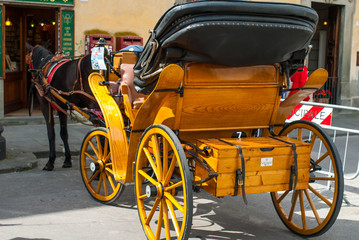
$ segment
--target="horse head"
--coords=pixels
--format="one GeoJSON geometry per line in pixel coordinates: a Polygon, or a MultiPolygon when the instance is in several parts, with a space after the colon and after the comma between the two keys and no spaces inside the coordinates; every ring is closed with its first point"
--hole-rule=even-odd
{"type": "Polygon", "coordinates": [[[34,47],[27,43],[26,44],[26,48],[28,52],[28,53],[26,56],[26,63],[29,64],[29,68],[32,69],[42,69],[45,64],[55,55],[52,53],[43,46],[39,45],[34,46],[34,47]]]}

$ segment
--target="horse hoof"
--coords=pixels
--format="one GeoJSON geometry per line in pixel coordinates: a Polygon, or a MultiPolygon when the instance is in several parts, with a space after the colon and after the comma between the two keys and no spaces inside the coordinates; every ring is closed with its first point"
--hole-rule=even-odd
{"type": "Polygon", "coordinates": [[[42,169],[45,171],[52,171],[54,168],[54,166],[52,166],[44,165],[46,166],[42,169]]]}
{"type": "Polygon", "coordinates": [[[72,162],[71,161],[67,162],[65,161],[62,166],[62,168],[71,168],[72,166],[72,162]]]}

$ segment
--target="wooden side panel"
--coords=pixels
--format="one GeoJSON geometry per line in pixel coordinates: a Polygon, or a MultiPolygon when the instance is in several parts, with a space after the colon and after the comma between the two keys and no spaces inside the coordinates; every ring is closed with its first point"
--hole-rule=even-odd
{"type": "Polygon", "coordinates": [[[175,116],[180,118],[179,131],[187,131],[216,130],[266,128],[273,123],[279,103],[280,95],[279,90],[283,80],[283,77],[279,75],[279,69],[277,65],[269,65],[246,67],[230,67],[215,65],[194,63],[185,65],[185,75],[183,101],[181,108],[181,116],[175,116]]]}
{"type": "MultiPolygon", "coordinates": [[[[242,146],[247,151],[245,157],[250,157],[270,155],[278,155],[282,153],[285,155],[290,153],[292,149],[288,148],[289,145],[277,140],[272,138],[258,137],[250,137],[238,139],[234,138],[224,140],[233,144],[242,146]],[[273,148],[273,150],[267,149],[269,148],[273,148]]],[[[228,145],[227,143],[223,142],[218,139],[197,139],[197,145],[201,148],[207,146],[211,147],[210,152],[213,157],[218,159],[229,158],[234,156],[239,153],[236,147],[228,145]]],[[[281,136],[280,139],[290,143],[294,143],[298,146],[308,146],[308,144],[285,136],[281,136]]],[[[296,152],[300,154],[307,153],[307,150],[303,148],[298,148],[296,152]]]]}
{"type": "MultiPolygon", "coordinates": [[[[171,102],[170,98],[177,98],[178,94],[173,91],[162,91],[160,90],[174,89],[178,89],[182,83],[184,74],[182,68],[177,65],[169,65],[162,71],[155,89],[149,96],[140,108],[137,114],[135,121],[133,125],[133,130],[143,130],[152,124],[156,118],[158,113],[161,109],[162,106],[168,108],[169,106],[164,104],[169,101],[171,102]]],[[[171,103],[170,106],[174,107],[176,104],[171,103]]],[[[174,116],[171,114],[168,117],[170,118],[174,116]]],[[[164,119],[164,117],[161,118],[164,119]]]]}
{"type": "Polygon", "coordinates": [[[228,67],[219,65],[203,64],[187,64],[186,67],[185,84],[188,85],[228,85],[249,84],[251,85],[256,84],[260,85],[267,84],[278,84],[278,73],[276,65],[263,65],[247,67],[228,67]]]}
{"type": "MultiPolygon", "coordinates": [[[[261,164],[261,158],[266,158],[275,156],[273,166],[266,166],[264,169],[268,171],[279,169],[289,169],[293,162],[293,158],[288,157],[293,157],[293,153],[289,148],[285,148],[286,150],[282,152],[280,156],[278,152],[284,150],[281,148],[275,153],[279,155],[272,154],[264,153],[259,151],[257,153],[263,155],[249,156],[248,152],[245,153],[244,156],[246,171],[252,172],[256,172],[260,168],[258,168],[261,164]]],[[[220,163],[218,163],[218,159],[213,157],[208,157],[204,159],[216,172],[225,173],[234,173],[237,169],[241,167],[240,159],[237,157],[233,158],[220,158],[220,163]]],[[[309,166],[307,160],[309,160],[303,156],[308,152],[306,148],[298,148],[302,151],[297,151],[297,154],[299,154],[298,161],[298,168],[306,168],[309,166]]],[[[238,154],[238,150],[236,150],[236,154],[238,154]]]]}
{"type": "Polygon", "coordinates": [[[187,130],[187,129],[216,128],[264,128],[270,125],[274,109],[277,108],[276,101],[279,95],[279,88],[275,87],[239,87],[235,88],[185,88],[184,95],[181,120],[180,123],[180,129],[187,130]]]}
{"type": "MultiPolygon", "coordinates": [[[[278,191],[284,191],[289,189],[290,170],[281,170],[283,171],[272,172],[274,173],[265,172],[262,175],[246,176],[245,181],[246,182],[245,189],[245,194],[252,194],[269,192],[278,191]]],[[[232,196],[234,195],[235,174],[220,174],[217,179],[213,179],[206,183],[201,186],[204,190],[213,195],[217,197],[232,196]]],[[[296,189],[304,189],[308,188],[309,171],[301,169],[298,169],[298,181],[296,189]]],[[[242,195],[242,189],[240,187],[237,194],[242,195]]],[[[200,170],[205,174],[205,169],[200,170]]]]}
{"type": "Polygon", "coordinates": [[[155,89],[144,102],[137,113],[132,128],[133,132],[131,133],[129,146],[128,157],[127,182],[133,181],[133,162],[135,161],[137,149],[139,142],[139,140],[144,130],[152,124],[160,124],[164,123],[169,124],[173,124],[176,113],[175,105],[176,107],[175,99],[177,99],[179,94],[178,94],[173,91],[159,91],[157,90],[170,89],[178,89],[183,81],[184,72],[182,68],[173,64],[168,66],[162,71],[155,89]]]}
{"type": "MultiPolygon", "coordinates": [[[[285,190],[289,190],[290,172],[290,168],[294,163],[294,154],[291,145],[269,138],[260,137],[262,138],[245,138],[241,140],[229,139],[223,139],[242,147],[243,154],[245,162],[245,188],[246,194],[258,193],[285,190]],[[271,159],[270,165],[263,165],[263,159],[271,159]]],[[[197,146],[201,148],[205,146],[212,147],[209,151],[209,156],[200,155],[219,175],[217,179],[213,179],[201,186],[205,190],[218,197],[226,196],[234,194],[235,181],[236,177],[235,173],[238,168],[243,169],[237,147],[227,144],[216,139],[203,139],[197,141],[197,146]]],[[[283,140],[295,143],[297,147],[298,180],[297,189],[303,189],[308,186],[310,161],[310,145],[306,143],[285,137],[282,137],[283,140]]],[[[199,163],[196,167],[196,180],[202,179],[207,177],[208,173],[199,163]]]]}

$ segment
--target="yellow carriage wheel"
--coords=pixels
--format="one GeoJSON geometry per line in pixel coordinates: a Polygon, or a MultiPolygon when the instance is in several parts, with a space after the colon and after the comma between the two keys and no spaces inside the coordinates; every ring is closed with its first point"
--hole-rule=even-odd
{"type": "Polygon", "coordinates": [[[180,142],[171,129],[163,125],[153,125],[146,129],[141,138],[136,156],[135,173],[134,172],[136,197],[138,206],[138,211],[142,226],[148,239],[187,239],[191,230],[193,210],[193,199],[192,184],[190,174],[186,157],[180,142]]]}
{"type": "Polygon", "coordinates": [[[307,142],[311,144],[311,158],[309,184],[307,189],[304,189],[292,191],[272,192],[271,196],[276,210],[283,223],[293,232],[302,236],[318,236],[326,232],[334,223],[339,213],[342,203],[344,183],[341,161],[337,149],[327,133],[325,133],[319,125],[306,121],[297,121],[289,124],[280,132],[280,135],[289,137],[307,142]]]}
{"type": "Polygon", "coordinates": [[[108,204],[113,203],[120,195],[124,189],[124,185],[119,183],[114,179],[114,175],[111,157],[110,154],[109,139],[105,128],[96,128],[87,134],[84,139],[81,147],[80,168],[82,179],[87,190],[94,199],[100,202],[108,204]]]}

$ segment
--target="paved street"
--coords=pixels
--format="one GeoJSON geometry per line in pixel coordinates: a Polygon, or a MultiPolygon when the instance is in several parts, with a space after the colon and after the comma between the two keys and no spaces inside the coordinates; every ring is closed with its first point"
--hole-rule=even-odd
{"type": "MultiPolygon", "coordinates": [[[[70,239],[139,239],[145,239],[134,204],[133,186],[128,186],[116,206],[109,206],[98,203],[92,199],[84,188],[80,175],[77,160],[73,169],[62,169],[59,160],[56,171],[50,172],[44,172],[39,168],[24,172],[1,174],[0,179],[1,183],[0,192],[0,239],[59,239],[63,240],[70,239]]],[[[203,192],[195,195],[194,221],[190,239],[301,239],[288,231],[281,222],[274,210],[269,194],[248,195],[249,203],[246,207],[241,198],[230,197],[219,199],[203,192]]],[[[358,180],[347,182],[346,195],[353,205],[349,206],[343,203],[342,210],[337,221],[331,229],[325,235],[314,239],[357,239],[359,232],[358,226],[359,220],[359,199],[358,180]]],[[[40,166],[46,162],[42,160],[40,166]]]]}
{"type": "MultiPolygon", "coordinates": [[[[103,205],[93,200],[87,192],[82,182],[79,170],[78,155],[73,158],[74,165],[72,169],[61,169],[63,157],[58,158],[54,172],[45,172],[41,170],[48,159],[39,158],[39,167],[28,171],[0,174],[0,240],[11,240],[49,239],[53,240],[82,239],[130,239],[139,240],[145,239],[137,213],[132,184],[126,188],[117,205],[113,206],[103,205]]],[[[194,196],[194,217],[190,239],[302,239],[288,231],[277,215],[272,204],[269,194],[248,195],[249,206],[244,205],[242,197],[229,197],[218,199],[202,191],[194,196]]],[[[351,205],[344,204],[337,221],[327,233],[314,239],[334,240],[339,239],[358,239],[359,229],[359,179],[346,182],[346,190],[345,194],[351,205]]],[[[83,137],[89,128],[84,126],[70,125],[70,141],[74,152],[78,151],[83,137]]],[[[347,173],[352,174],[356,169],[356,159],[359,154],[359,136],[355,136],[350,140],[354,147],[350,152],[347,164],[347,173]]],[[[24,136],[28,136],[27,132],[36,131],[36,138],[44,145],[39,151],[46,151],[46,132],[39,131],[43,126],[31,126],[26,130],[22,129],[24,136]]],[[[6,127],[9,133],[3,134],[7,139],[8,148],[12,148],[17,144],[23,144],[24,149],[31,145],[25,137],[22,142],[16,143],[11,136],[10,129],[14,135],[18,126],[6,127]]],[[[338,137],[337,142],[341,148],[344,137],[338,137]]],[[[61,145],[58,140],[58,151],[61,151],[61,145]]]]}

